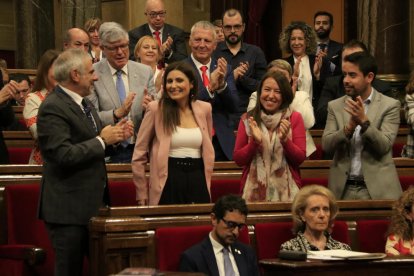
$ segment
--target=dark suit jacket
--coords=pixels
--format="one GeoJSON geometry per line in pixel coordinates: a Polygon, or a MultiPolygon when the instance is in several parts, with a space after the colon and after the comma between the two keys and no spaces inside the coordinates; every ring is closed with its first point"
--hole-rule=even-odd
{"type": "Polygon", "coordinates": [[[5,144],[2,131],[7,127],[9,126],[15,121],[15,117],[14,112],[10,104],[9,103],[5,105],[0,107],[0,164],[8,164],[9,162],[8,152],[6,144],[5,144]]]}
{"type": "MultiPolygon", "coordinates": [[[[210,102],[212,105],[213,126],[215,130],[215,133],[222,149],[228,159],[232,161],[232,157],[235,143],[234,126],[234,121],[231,116],[238,111],[239,101],[238,93],[235,84],[230,64],[228,65],[226,78],[227,86],[222,92],[216,94],[213,100],[209,95],[209,93],[203,83],[201,76],[192,59],[190,57],[186,60],[193,66],[198,77],[198,99],[203,101],[210,102]]],[[[217,66],[217,61],[213,59],[210,66],[210,72],[214,71],[217,66]]]]}
{"type": "MultiPolygon", "coordinates": [[[[187,51],[185,41],[185,34],[183,30],[169,24],[164,24],[162,40],[164,43],[169,36],[171,36],[173,40],[173,43],[171,48],[173,52],[170,58],[166,58],[164,61],[167,63],[171,63],[175,61],[183,60],[183,59],[187,58],[187,51]]],[[[140,38],[146,35],[153,36],[149,27],[147,23],[133,29],[128,32],[129,36],[129,40],[130,58],[131,60],[135,60],[134,53],[134,49],[136,44],[140,38]]]]}
{"type": "MultiPolygon", "coordinates": [[[[185,272],[201,272],[211,276],[219,276],[218,268],[212,245],[208,236],[200,243],[187,250],[182,254],[179,267],[179,270],[185,272]]],[[[259,275],[257,260],[254,250],[250,247],[238,241],[236,241],[231,247],[239,272],[241,276],[252,276],[259,275]]]]}
{"type": "Polygon", "coordinates": [[[336,66],[340,66],[341,56],[343,44],[333,40],[330,40],[328,45],[328,49],[327,56],[328,60],[335,64],[336,66]]]}
{"type": "MultiPolygon", "coordinates": [[[[316,111],[315,112],[315,120],[316,120],[314,128],[324,128],[326,123],[327,115],[327,110],[328,102],[341,97],[345,95],[343,83],[343,75],[339,76],[334,76],[327,79],[326,80],[321,93],[316,111]]],[[[377,91],[385,95],[392,97],[392,90],[390,84],[384,81],[375,78],[372,85],[377,91]]]]}
{"type": "MultiPolygon", "coordinates": [[[[39,206],[39,217],[49,223],[85,225],[89,222],[90,218],[98,213],[99,207],[103,205],[104,192],[107,188],[107,178],[103,147],[101,143],[96,137],[98,135],[79,105],[58,86],[44,101],[39,109],[37,127],[39,144],[44,161],[39,206]]],[[[92,112],[99,134],[102,127],[98,115],[94,109],[92,104],[88,101],[92,108],[92,112]]]]}

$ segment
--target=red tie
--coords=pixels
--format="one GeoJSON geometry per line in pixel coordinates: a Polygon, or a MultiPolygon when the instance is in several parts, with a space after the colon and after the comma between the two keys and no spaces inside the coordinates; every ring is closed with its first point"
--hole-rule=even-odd
{"type": "Polygon", "coordinates": [[[155,39],[156,39],[160,47],[162,46],[160,35],[160,32],[158,31],[154,31],[153,35],[154,34],[155,35],[155,39]]]}
{"type": "MultiPolygon", "coordinates": [[[[204,65],[200,67],[201,72],[202,70],[202,75],[203,83],[206,88],[208,88],[209,84],[209,79],[207,73],[208,67],[204,65]]],[[[212,131],[212,136],[215,136],[215,130],[214,125],[212,131]]]]}
{"type": "Polygon", "coordinates": [[[209,86],[209,79],[207,73],[208,67],[204,65],[205,66],[201,66],[200,69],[202,72],[202,77],[204,86],[207,87],[209,86]]]}

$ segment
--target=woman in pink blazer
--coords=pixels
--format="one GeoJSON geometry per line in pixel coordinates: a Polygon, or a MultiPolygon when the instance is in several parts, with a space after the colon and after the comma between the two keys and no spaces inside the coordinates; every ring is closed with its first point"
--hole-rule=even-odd
{"type": "Polygon", "coordinates": [[[165,71],[163,83],[164,91],[160,100],[151,102],[147,107],[146,112],[138,133],[132,160],[133,181],[136,187],[138,205],[178,204],[201,203],[210,203],[210,184],[214,163],[214,150],[211,139],[212,133],[212,111],[211,104],[197,100],[197,79],[190,64],[183,62],[177,62],[169,65],[165,71]],[[145,167],[149,158],[150,165],[150,176],[148,182],[145,174],[145,167]]]}

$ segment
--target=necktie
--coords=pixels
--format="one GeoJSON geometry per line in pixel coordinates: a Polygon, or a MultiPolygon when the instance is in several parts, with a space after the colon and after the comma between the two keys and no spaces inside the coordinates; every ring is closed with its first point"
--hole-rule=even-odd
{"type": "Polygon", "coordinates": [[[235,271],[234,270],[229,256],[229,252],[228,248],[224,247],[222,251],[223,253],[224,268],[225,276],[233,276],[235,275],[235,271]]]}
{"type": "Polygon", "coordinates": [[[97,128],[91,112],[91,108],[87,102],[86,103],[85,99],[82,99],[82,105],[84,112],[88,119],[91,125],[94,129],[97,134],[97,128]]]}
{"type": "Polygon", "coordinates": [[[121,104],[123,103],[126,97],[125,85],[124,84],[122,77],[122,70],[119,70],[115,73],[117,74],[116,87],[116,88],[118,92],[121,104]]]}
{"type": "Polygon", "coordinates": [[[200,67],[200,69],[202,72],[202,78],[204,86],[207,87],[209,86],[209,79],[207,73],[208,67],[204,65],[200,67]]]}
{"type": "MultiPolygon", "coordinates": [[[[160,33],[159,31],[154,31],[153,33],[159,45],[160,49],[162,48],[162,44],[161,40],[160,33]]],[[[165,67],[165,64],[163,59],[160,59],[160,60],[157,66],[158,69],[161,69],[165,67]]]]}

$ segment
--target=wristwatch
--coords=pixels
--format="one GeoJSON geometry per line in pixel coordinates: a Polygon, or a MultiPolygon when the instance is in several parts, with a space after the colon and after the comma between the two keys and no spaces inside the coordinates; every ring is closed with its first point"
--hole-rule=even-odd
{"type": "Polygon", "coordinates": [[[370,126],[370,122],[371,121],[367,120],[361,124],[361,128],[360,133],[364,133],[368,128],[370,126]]]}

